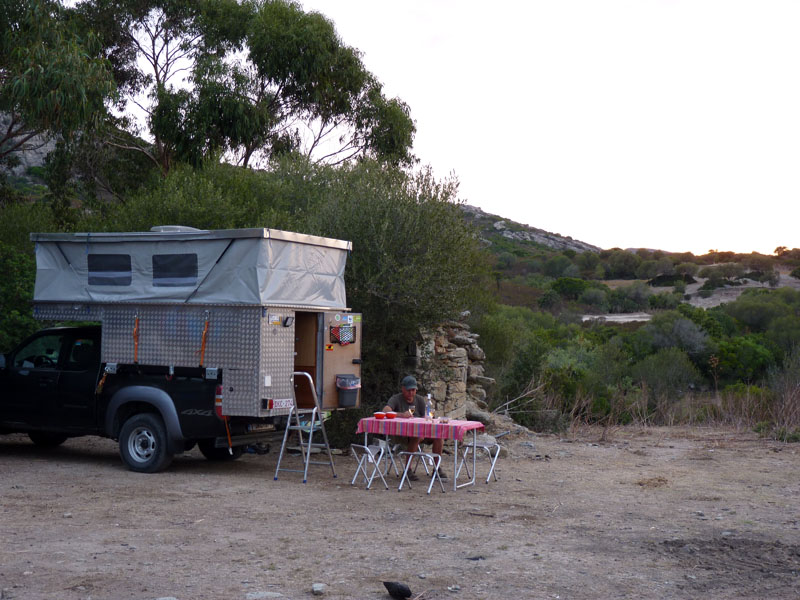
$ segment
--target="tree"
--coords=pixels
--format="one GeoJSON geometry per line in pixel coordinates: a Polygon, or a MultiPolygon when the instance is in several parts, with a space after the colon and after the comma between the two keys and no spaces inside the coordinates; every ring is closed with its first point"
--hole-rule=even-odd
{"type": "Polygon", "coordinates": [[[685,277],[686,276],[692,277],[697,273],[698,269],[698,265],[692,262],[681,262],[675,267],[676,273],[685,277]]]}
{"type": "Polygon", "coordinates": [[[658,269],[658,262],[654,260],[643,260],[636,269],[635,276],[640,279],[651,279],[655,277],[659,274],[658,269]]]}
{"type": "Polygon", "coordinates": [[[631,279],[635,277],[637,267],[641,262],[641,258],[636,254],[618,249],[611,252],[611,254],[608,259],[609,266],[611,271],[611,276],[615,278],[626,279],[631,279]]]}
{"type": "MultiPolygon", "coordinates": [[[[299,5],[287,0],[255,0],[251,2],[223,0],[86,0],[77,8],[87,27],[102,31],[105,48],[123,94],[123,107],[133,104],[144,112],[150,141],[133,143],[109,130],[107,141],[119,147],[144,153],[166,174],[176,160],[199,164],[206,157],[227,153],[243,166],[249,166],[255,157],[267,158],[288,152],[302,152],[311,160],[335,163],[358,157],[371,157],[398,165],[414,162],[410,151],[415,130],[406,105],[399,100],[383,97],[381,84],[365,69],[357,50],[342,44],[331,22],[318,12],[305,13],[299,5]]],[[[137,126],[128,113],[121,122],[122,128],[135,134],[137,126]]]]}
{"type": "Polygon", "coordinates": [[[30,148],[38,136],[55,136],[70,137],[75,131],[95,124],[104,113],[104,102],[114,93],[114,84],[106,62],[94,54],[99,48],[96,37],[90,33],[80,36],[72,26],[57,2],[46,0],[22,0],[2,3],[0,10],[0,113],[7,115],[0,130],[0,164],[12,161],[14,153],[30,148]]]}
{"type": "Polygon", "coordinates": [[[371,379],[382,383],[386,392],[394,388],[405,358],[405,348],[417,335],[420,327],[436,324],[454,316],[483,297],[488,269],[477,236],[465,222],[456,200],[458,182],[454,180],[436,181],[429,168],[412,176],[372,161],[362,161],[358,164],[344,165],[330,172],[324,198],[305,214],[303,231],[352,241],[354,250],[347,263],[346,278],[349,304],[364,313],[365,332],[363,354],[371,357],[367,368],[371,379]]]}
{"type": "Polygon", "coordinates": [[[708,335],[697,324],[675,311],[670,311],[656,315],[640,330],[641,334],[648,337],[654,349],[659,349],[671,347],[677,347],[684,351],[696,361],[701,362],[699,359],[703,358],[708,348],[708,335]]]}
{"type": "Polygon", "coordinates": [[[555,278],[559,277],[564,273],[566,269],[572,265],[570,259],[562,254],[557,254],[548,259],[545,263],[543,269],[545,274],[555,278]]]}

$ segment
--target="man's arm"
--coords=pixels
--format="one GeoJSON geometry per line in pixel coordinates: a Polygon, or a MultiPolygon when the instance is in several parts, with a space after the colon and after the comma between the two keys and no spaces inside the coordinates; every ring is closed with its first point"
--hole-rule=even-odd
{"type": "Polygon", "coordinates": [[[399,405],[397,408],[392,406],[390,401],[383,409],[383,413],[384,412],[392,411],[397,413],[398,417],[403,418],[410,418],[413,416],[407,408],[404,412],[399,405]]]}

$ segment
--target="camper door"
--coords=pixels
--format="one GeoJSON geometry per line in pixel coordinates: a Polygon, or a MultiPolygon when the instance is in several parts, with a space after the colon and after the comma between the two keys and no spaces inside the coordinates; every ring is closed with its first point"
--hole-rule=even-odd
{"type": "Polygon", "coordinates": [[[362,314],[330,311],[321,313],[322,324],[319,331],[322,351],[322,387],[321,402],[324,409],[360,407],[361,367],[362,314]]]}

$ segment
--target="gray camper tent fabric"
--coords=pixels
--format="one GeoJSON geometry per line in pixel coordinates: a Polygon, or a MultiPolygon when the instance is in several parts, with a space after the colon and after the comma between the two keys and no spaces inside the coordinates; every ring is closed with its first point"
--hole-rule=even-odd
{"type": "Polygon", "coordinates": [[[130,233],[30,234],[36,244],[37,272],[33,302],[225,304],[299,306],[340,309],[346,308],[344,273],[350,242],[267,229],[220,230],[216,231],[182,230],[130,233]]]}

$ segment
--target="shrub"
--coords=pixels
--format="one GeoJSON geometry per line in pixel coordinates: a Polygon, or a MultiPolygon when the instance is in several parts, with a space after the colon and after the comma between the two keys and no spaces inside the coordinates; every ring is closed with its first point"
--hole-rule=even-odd
{"type": "Polygon", "coordinates": [[[650,308],[655,309],[675,309],[680,302],[680,296],[676,296],[674,293],[664,292],[659,294],[655,294],[648,297],[648,303],[650,308]]]}
{"type": "Polygon", "coordinates": [[[5,351],[9,350],[17,343],[41,327],[41,323],[32,317],[31,304],[33,296],[35,273],[35,261],[30,253],[21,252],[4,243],[0,242],[0,271],[3,275],[0,285],[0,305],[3,309],[0,313],[0,350],[5,351]]]}
{"type": "Polygon", "coordinates": [[[590,284],[586,281],[581,279],[570,277],[561,277],[552,283],[551,288],[555,291],[562,297],[566,299],[575,300],[585,291],[589,288],[590,284]]]}
{"type": "Polygon", "coordinates": [[[780,367],[773,367],[770,371],[768,377],[768,383],[774,399],[771,410],[771,420],[777,428],[786,432],[796,432],[800,426],[800,346],[796,346],[786,357],[780,367]]]}
{"type": "Polygon", "coordinates": [[[593,307],[602,312],[604,312],[608,309],[607,298],[607,294],[603,290],[595,288],[590,288],[582,292],[578,299],[580,303],[593,307]]]}
{"type": "Polygon", "coordinates": [[[731,382],[739,381],[748,382],[754,382],[765,373],[768,367],[775,362],[771,352],[760,342],[760,338],[752,335],[746,335],[718,341],[717,353],[719,360],[719,372],[722,379],[731,382]]]}
{"type": "Polygon", "coordinates": [[[538,307],[545,309],[551,309],[559,305],[561,298],[559,294],[554,289],[549,289],[539,298],[538,303],[538,307]]]}
{"type": "Polygon", "coordinates": [[[648,391],[651,409],[659,405],[668,406],[676,401],[692,387],[701,380],[700,374],[685,352],[677,348],[664,348],[636,363],[631,370],[633,379],[643,385],[648,391]]]}
{"type": "Polygon", "coordinates": [[[724,421],[737,425],[750,425],[770,418],[771,394],[769,390],[753,385],[738,382],[727,386],[720,392],[720,408],[719,413],[724,421]]]}

